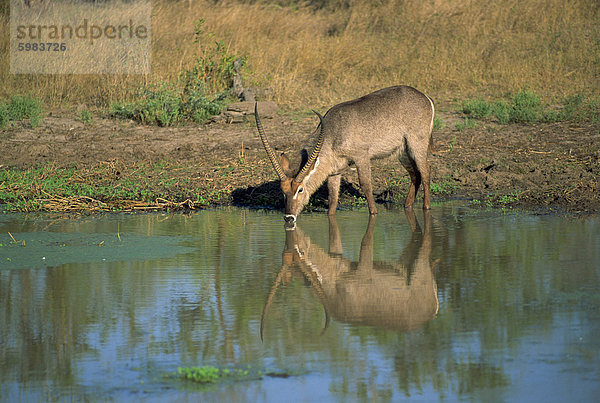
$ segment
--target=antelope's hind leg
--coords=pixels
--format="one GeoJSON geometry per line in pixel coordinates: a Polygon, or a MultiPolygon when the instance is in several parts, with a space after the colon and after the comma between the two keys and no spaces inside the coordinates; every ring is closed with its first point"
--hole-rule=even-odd
{"type": "Polygon", "coordinates": [[[421,165],[419,167],[421,174],[421,180],[422,180],[424,196],[423,201],[423,210],[427,210],[431,209],[430,194],[430,166],[429,162],[426,157],[422,161],[421,165]]]}
{"type": "Polygon", "coordinates": [[[398,158],[410,175],[411,182],[405,202],[405,209],[412,208],[419,188],[423,185],[424,198],[423,199],[423,209],[428,210],[430,209],[430,166],[426,156],[422,156],[415,158],[412,157],[405,152],[398,158]]]}
{"type": "Polygon", "coordinates": [[[416,194],[421,184],[422,180],[421,175],[414,160],[405,152],[400,155],[399,159],[402,164],[410,175],[411,182],[409,188],[408,193],[405,200],[404,208],[407,209],[412,208],[416,197],[416,194]]]}

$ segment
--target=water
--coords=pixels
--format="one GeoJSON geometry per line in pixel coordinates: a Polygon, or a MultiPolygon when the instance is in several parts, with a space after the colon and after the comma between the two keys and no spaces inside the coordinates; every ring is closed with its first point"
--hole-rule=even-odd
{"type": "Polygon", "coordinates": [[[323,214],[303,214],[295,231],[284,231],[281,213],[231,209],[183,214],[108,215],[70,219],[49,215],[0,215],[0,401],[98,400],[291,401],[396,401],[405,399],[463,401],[595,401],[600,393],[600,219],[479,210],[451,203],[435,206],[428,216],[417,210],[414,217],[399,210],[382,211],[373,222],[364,211],[339,212],[335,222],[323,214]],[[172,377],[178,367],[205,366],[248,370],[248,376],[203,387],[172,377]]]}

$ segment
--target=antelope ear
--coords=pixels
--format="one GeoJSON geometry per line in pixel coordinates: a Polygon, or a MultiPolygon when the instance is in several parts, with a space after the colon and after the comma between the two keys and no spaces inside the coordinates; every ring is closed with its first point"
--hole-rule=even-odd
{"type": "Polygon", "coordinates": [[[285,172],[289,171],[290,167],[290,162],[285,153],[282,153],[279,160],[279,163],[284,172],[285,172]]]}

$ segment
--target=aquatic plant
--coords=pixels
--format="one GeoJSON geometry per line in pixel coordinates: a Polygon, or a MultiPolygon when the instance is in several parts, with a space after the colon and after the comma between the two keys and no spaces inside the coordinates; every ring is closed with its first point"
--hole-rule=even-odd
{"type": "Polygon", "coordinates": [[[177,371],[165,377],[170,378],[176,378],[196,383],[202,385],[208,385],[226,381],[236,381],[259,380],[265,377],[282,378],[287,378],[291,376],[303,374],[303,371],[273,371],[253,370],[249,365],[244,369],[240,368],[226,369],[222,369],[210,365],[198,367],[178,367],[177,371]]]}
{"type": "Polygon", "coordinates": [[[242,369],[221,369],[211,366],[203,366],[201,367],[178,367],[177,372],[177,376],[182,379],[192,381],[201,384],[210,384],[219,382],[226,378],[231,378],[244,379],[248,377],[250,371],[242,369]]]}

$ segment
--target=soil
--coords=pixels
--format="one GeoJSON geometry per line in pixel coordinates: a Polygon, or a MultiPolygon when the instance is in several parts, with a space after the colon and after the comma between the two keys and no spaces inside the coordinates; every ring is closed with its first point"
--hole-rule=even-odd
{"type": "MultiPolygon", "coordinates": [[[[166,162],[164,175],[187,179],[176,194],[169,194],[179,202],[210,189],[221,196],[217,199],[208,199],[210,204],[270,205],[277,208],[282,205],[275,177],[250,116],[242,123],[185,124],[179,127],[146,127],[133,122],[98,116],[89,125],[80,122],[75,111],[51,111],[40,127],[34,128],[27,122],[15,122],[0,132],[0,167],[4,169],[22,169],[50,162],[55,167],[76,167],[83,171],[105,163],[117,167],[114,174],[121,177],[131,174],[142,165],[166,162]],[[276,194],[274,201],[269,201],[270,194],[276,194]]],[[[600,123],[578,123],[568,122],[528,125],[500,125],[490,121],[478,121],[477,127],[459,130],[454,125],[463,118],[460,114],[437,112],[446,125],[443,129],[434,131],[434,149],[431,156],[432,180],[437,186],[433,201],[451,198],[467,199],[485,205],[505,205],[579,212],[600,212],[600,123]]],[[[262,119],[273,148],[295,157],[302,146],[311,144],[310,137],[318,121],[315,115],[277,115],[271,119],[262,119]]],[[[391,158],[373,162],[374,190],[379,201],[401,202],[408,187],[408,176],[397,160],[391,158]]],[[[355,201],[360,194],[355,170],[350,168],[345,176],[343,191],[345,196],[355,201]]],[[[159,186],[147,177],[149,186],[159,186]]]]}

